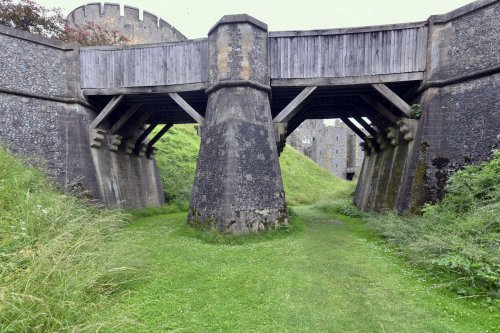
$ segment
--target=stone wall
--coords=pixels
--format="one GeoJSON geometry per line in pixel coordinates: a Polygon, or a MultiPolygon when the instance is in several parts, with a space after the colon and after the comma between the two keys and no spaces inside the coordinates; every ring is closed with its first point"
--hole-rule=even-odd
{"type": "Polygon", "coordinates": [[[409,210],[416,213],[425,202],[439,200],[444,194],[444,188],[450,174],[466,165],[479,163],[488,159],[491,155],[491,150],[499,147],[500,119],[500,83],[498,47],[500,43],[500,5],[499,1],[485,0],[474,2],[445,15],[430,17],[429,22],[429,39],[426,80],[418,91],[422,92],[413,102],[421,104],[423,112],[420,120],[413,127],[415,139],[398,146],[370,154],[365,160],[355,199],[357,206],[365,210],[375,210],[394,209],[401,211],[409,210]]]}
{"type": "Polygon", "coordinates": [[[348,173],[353,173],[358,174],[361,168],[364,154],[359,145],[363,141],[358,137],[344,124],[340,120],[336,120],[331,124],[325,125],[325,120],[306,120],[288,137],[287,143],[309,157],[319,165],[329,171],[334,175],[340,178],[346,179],[348,173]]]}
{"type": "Polygon", "coordinates": [[[156,169],[155,161],[145,158],[133,157],[120,153],[110,152],[104,148],[91,153],[88,127],[98,113],[80,96],[79,49],[77,44],[65,44],[6,27],[0,25],[0,115],[0,143],[6,146],[14,153],[28,159],[31,163],[42,167],[53,180],[57,186],[64,190],[87,190],[89,195],[99,200],[108,206],[133,207],[143,207],[162,204],[163,200],[163,193],[156,169]]]}
{"type": "Polygon", "coordinates": [[[140,44],[179,41],[187,39],[186,37],[164,20],[146,11],[143,11],[143,19],[141,20],[139,15],[140,13],[138,8],[127,6],[123,6],[123,15],[120,14],[120,4],[103,3],[92,3],[78,7],[68,15],[68,21],[73,27],[78,26],[82,27],[91,22],[107,28],[111,30],[115,30],[120,32],[129,39],[129,44],[140,44]]]}

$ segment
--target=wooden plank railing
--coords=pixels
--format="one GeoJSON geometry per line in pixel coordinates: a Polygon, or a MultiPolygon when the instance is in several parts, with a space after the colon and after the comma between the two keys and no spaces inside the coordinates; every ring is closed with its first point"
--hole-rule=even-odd
{"type": "Polygon", "coordinates": [[[136,87],[159,86],[188,84],[204,82],[208,81],[207,60],[208,55],[206,38],[186,42],[116,47],[95,47],[81,48],[82,88],[87,89],[95,89],[125,87],[136,87]]]}
{"type": "Polygon", "coordinates": [[[277,79],[340,77],[345,77],[394,74],[424,71],[426,67],[427,29],[425,23],[418,23],[389,26],[315,31],[281,32],[270,33],[270,55],[271,79],[277,79]]]}

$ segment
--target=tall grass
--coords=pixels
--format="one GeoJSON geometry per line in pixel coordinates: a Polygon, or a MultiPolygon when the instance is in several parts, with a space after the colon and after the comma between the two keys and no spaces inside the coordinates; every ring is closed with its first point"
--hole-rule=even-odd
{"type": "Polygon", "coordinates": [[[107,295],[119,290],[122,268],[114,268],[107,259],[107,255],[102,249],[112,232],[127,220],[127,215],[118,211],[102,210],[88,205],[70,196],[64,195],[55,190],[38,169],[25,167],[23,162],[14,158],[4,149],[0,147],[0,332],[31,332],[36,331],[53,332],[83,329],[88,315],[99,309],[107,295]]]}
{"type": "Polygon", "coordinates": [[[449,277],[448,287],[466,297],[483,296],[497,298],[500,294],[500,152],[495,150],[491,160],[480,165],[469,166],[451,176],[446,187],[447,194],[440,203],[425,206],[421,216],[403,217],[392,214],[373,215],[368,220],[382,235],[398,246],[402,254],[416,264],[424,267],[438,275],[449,277]]]}

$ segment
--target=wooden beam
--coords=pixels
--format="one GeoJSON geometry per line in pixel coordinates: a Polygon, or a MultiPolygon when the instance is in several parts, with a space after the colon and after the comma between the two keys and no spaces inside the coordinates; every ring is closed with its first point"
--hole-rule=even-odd
{"type": "Polygon", "coordinates": [[[88,96],[105,96],[122,94],[127,95],[159,94],[163,94],[173,92],[177,93],[180,92],[203,91],[209,87],[208,82],[201,82],[203,83],[180,84],[176,85],[164,86],[142,87],[124,87],[102,88],[90,88],[82,89],[83,95],[88,96]]]}
{"type": "Polygon", "coordinates": [[[116,134],[125,124],[140,108],[143,104],[135,104],[129,107],[129,108],[112,127],[109,132],[111,133],[109,134],[116,134]]]}
{"type": "Polygon", "coordinates": [[[291,133],[305,121],[308,117],[307,113],[303,112],[303,113],[298,115],[294,118],[292,122],[288,123],[286,136],[288,137],[291,133]]]}
{"type": "Polygon", "coordinates": [[[410,117],[411,111],[411,107],[401,98],[389,88],[384,84],[380,83],[378,84],[372,84],[371,86],[376,90],[383,96],[392,104],[408,117],[410,117]]]}
{"type": "Polygon", "coordinates": [[[105,107],[98,115],[91,124],[89,128],[93,129],[97,128],[103,121],[106,117],[110,115],[113,110],[115,110],[124,97],[124,95],[116,95],[118,96],[114,96],[111,100],[105,107]]]}
{"type": "Polygon", "coordinates": [[[174,125],[171,123],[166,123],[163,128],[149,141],[148,145],[148,149],[151,149],[154,145],[164,134],[168,132],[168,130],[174,125]]]}
{"type": "Polygon", "coordinates": [[[398,117],[397,117],[390,111],[373,97],[367,94],[361,94],[362,99],[364,100],[380,114],[392,124],[396,124],[399,119],[398,117]]]}
{"type": "Polygon", "coordinates": [[[169,96],[187,113],[199,124],[203,124],[204,120],[204,117],[202,116],[184,100],[179,94],[175,93],[168,93],[169,96]]]}
{"type": "Polygon", "coordinates": [[[273,120],[273,122],[289,122],[292,117],[303,108],[303,107],[307,102],[310,96],[317,88],[316,86],[310,86],[312,87],[307,87],[303,89],[301,93],[294,98],[273,120]]]}
{"type": "Polygon", "coordinates": [[[271,87],[295,87],[318,86],[334,86],[357,85],[362,85],[378,83],[404,82],[411,81],[422,81],[424,78],[424,71],[415,72],[395,74],[388,74],[370,75],[346,77],[327,77],[305,78],[281,78],[271,77],[271,87]]]}
{"type": "Polygon", "coordinates": [[[352,121],[345,117],[344,117],[339,118],[356,134],[362,139],[365,140],[365,139],[367,135],[352,122],[352,121]]]}
{"type": "Polygon", "coordinates": [[[355,120],[371,135],[375,137],[379,132],[380,131],[375,130],[370,124],[361,117],[354,117],[355,120]]]}
{"type": "Polygon", "coordinates": [[[373,125],[380,131],[382,131],[386,126],[377,118],[378,114],[374,112],[373,108],[368,107],[368,111],[366,106],[362,107],[359,105],[355,104],[354,107],[359,113],[363,115],[362,117],[364,117],[368,118],[373,125]]]}
{"type": "Polygon", "coordinates": [[[151,132],[155,129],[158,124],[159,123],[152,123],[147,127],[139,137],[136,142],[136,146],[137,146],[143,142],[151,132]]]}
{"type": "Polygon", "coordinates": [[[132,126],[130,126],[124,134],[124,138],[128,138],[132,136],[137,129],[139,129],[139,127],[145,124],[145,123],[149,118],[153,112],[154,111],[150,110],[143,113],[136,122],[133,123],[132,126]]]}

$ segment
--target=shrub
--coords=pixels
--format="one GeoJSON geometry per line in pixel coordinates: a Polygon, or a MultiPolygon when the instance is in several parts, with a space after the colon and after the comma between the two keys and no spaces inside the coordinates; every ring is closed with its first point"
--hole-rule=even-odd
{"type": "Polygon", "coordinates": [[[423,210],[423,215],[415,217],[402,217],[394,214],[372,215],[368,220],[381,234],[397,245],[401,252],[413,262],[443,276],[451,277],[450,288],[460,294],[489,296],[498,298],[500,289],[500,152],[494,151],[491,160],[480,165],[469,166],[451,176],[446,187],[447,194],[440,203],[426,206],[423,210]]]}

